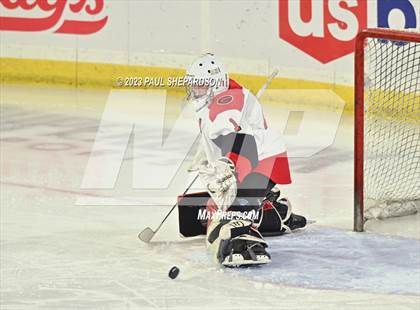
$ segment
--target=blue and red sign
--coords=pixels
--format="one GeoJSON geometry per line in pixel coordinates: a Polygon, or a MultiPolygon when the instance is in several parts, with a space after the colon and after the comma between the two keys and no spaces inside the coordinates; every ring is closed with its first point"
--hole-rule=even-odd
{"type": "Polygon", "coordinates": [[[418,17],[415,8],[410,0],[376,0],[376,12],[368,12],[368,0],[279,0],[279,32],[280,38],[291,44],[320,62],[325,64],[351,53],[354,51],[354,43],[357,33],[361,30],[368,27],[379,27],[390,28],[390,14],[397,12],[404,20],[404,28],[417,28],[418,17]],[[376,13],[377,19],[377,25],[368,25],[368,14],[376,13]]]}

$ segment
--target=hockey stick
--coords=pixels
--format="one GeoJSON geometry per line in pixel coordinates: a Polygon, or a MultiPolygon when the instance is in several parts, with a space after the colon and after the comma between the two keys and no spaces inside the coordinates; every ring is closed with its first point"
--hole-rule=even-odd
{"type": "Polygon", "coordinates": [[[258,100],[269,85],[270,85],[272,81],[277,75],[279,71],[277,68],[275,68],[270,76],[269,76],[264,84],[259,90],[256,95],[256,97],[258,100]]]}
{"type": "MultiPolygon", "coordinates": [[[[146,243],[149,243],[154,236],[160,229],[169,216],[171,214],[178,204],[178,202],[176,202],[164,218],[154,232],[150,227],[147,227],[138,234],[138,238],[142,241],[146,243]]],[[[184,192],[183,195],[184,196],[192,186],[198,178],[199,174],[197,174],[189,185],[184,192]]]]}
{"type": "MultiPolygon", "coordinates": [[[[138,235],[138,238],[142,241],[146,243],[149,243],[154,236],[160,229],[178,204],[178,202],[176,202],[155,230],[153,230],[149,227],[147,227],[141,231],[138,235]]],[[[259,99],[262,94],[266,89],[272,81],[277,74],[278,74],[279,71],[276,67],[276,70],[275,68],[270,76],[269,76],[264,84],[256,94],[256,98],[259,99]]],[[[197,179],[199,175],[197,174],[189,185],[184,192],[183,195],[185,195],[195,182],[197,179]]]]}

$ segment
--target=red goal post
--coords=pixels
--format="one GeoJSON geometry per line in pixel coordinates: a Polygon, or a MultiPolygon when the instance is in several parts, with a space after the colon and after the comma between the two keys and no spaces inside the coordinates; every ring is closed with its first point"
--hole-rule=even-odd
{"type": "MultiPolygon", "coordinates": [[[[355,85],[354,94],[355,105],[354,142],[354,230],[360,232],[364,230],[365,215],[364,217],[365,207],[364,178],[365,163],[364,161],[365,151],[365,86],[369,81],[365,81],[365,51],[368,39],[378,39],[386,43],[388,39],[392,44],[400,42],[407,42],[420,43],[420,33],[408,31],[401,31],[386,29],[365,29],[358,34],[356,38],[355,57],[354,67],[355,71],[354,81],[355,85]]],[[[414,50],[415,54],[414,61],[417,62],[417,46],[414,50]]],[[[382,53],[378,53],[379,58],[382,53]]]]}

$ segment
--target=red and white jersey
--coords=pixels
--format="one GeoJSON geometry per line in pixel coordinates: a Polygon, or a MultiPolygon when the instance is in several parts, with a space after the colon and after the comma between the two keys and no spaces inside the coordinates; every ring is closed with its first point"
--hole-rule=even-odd
{"type": "Polygon", "coordinates": [[[255,96],[248,90],[242,87],[234,81],[230,80],[229,89],[215,96],[210,104],[206,107],[197,112],[199,119],[199,123],[202,136],[202,142],[208,161],[214,161],[223,156],[227,156],[234,161],[239,172],[239,181],[242,181],[250,172],[258,172],[264,174],[277,184],[287,184],[291,182],[285,144],[280,134],[276,131],[270,129],[266,121],[260,104],[255,96]],[[221,137],[231,134],[236,133],[250,135],[255,139],[258,157],[258,164],[253,166],[244,157],[241,161],[241,153],[230,152],[224,155],[222,151],[214,141],[221,137]]]}

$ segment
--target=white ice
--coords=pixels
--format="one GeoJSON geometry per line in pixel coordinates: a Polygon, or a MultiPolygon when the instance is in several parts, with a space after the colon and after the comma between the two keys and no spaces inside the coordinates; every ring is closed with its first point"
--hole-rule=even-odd
{"type": "MultiPolygon", "coordinates": [[[[108,92],[98,91],[1,85],[1,300],[1,309],[152,309],[156,308],[191,309],[420,309],[420,239],[419,216],[403,217],[385,221],[367,222],[367,233],[352,233],[353,174],[352,116],[343,114],[333,145],[311,157],[290,159],[294,183],[283,189],[292,202],[295,211],[317,222],[304,231],[268,240],[273,260],[271,265],[259,268],[234,270],[221,268],[212,262],[206,253],[203,239],[178,240],[175,212],[151,245],[142,244],[137,238],[137,233],[146,226],[156,227],[193,175],[183,172],[188,165],[187,159],[167,190],[131,190],[132,173],[131,160],[125,159],[115,188],[110,190],[84,190],[80,188],[108,92]],[[181,269],[178,279],[170,280],[166,274],[174,264],[181,269]],[[136,203],[153,196],[158,198],[154,203],[142,204],[136,203]]],[[[169,98],[165,113],[165,130],[172,127],[181,109],[180,98],[169,98]]],[[[283,119],[282,107],[269,105],[264,108],[270,123],[283,119]]],[[[196,184],[193,190],[200,190],[200,184],[196,184]]]]}

